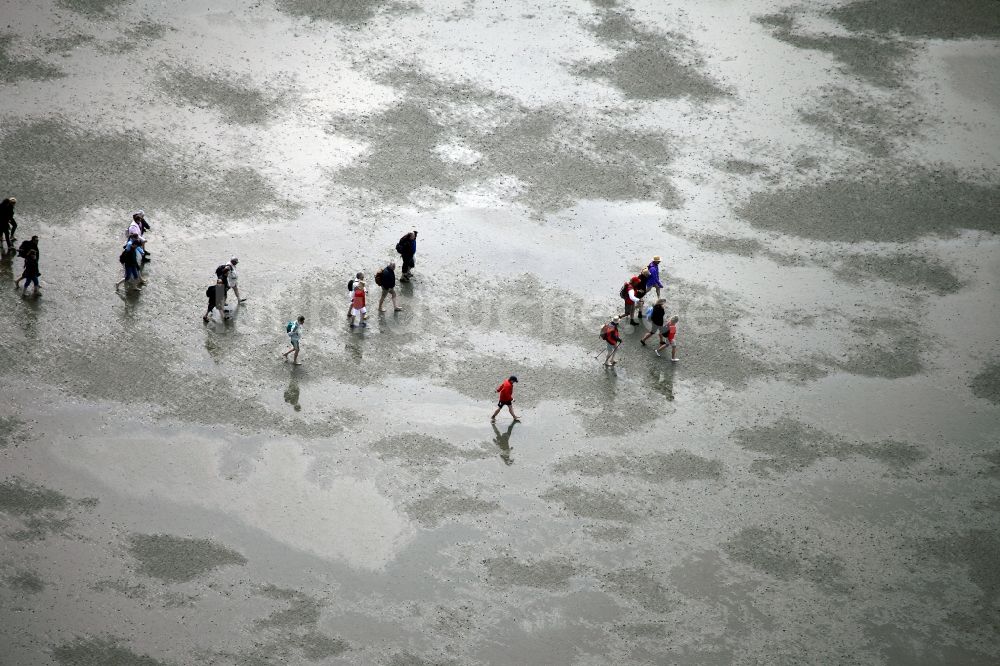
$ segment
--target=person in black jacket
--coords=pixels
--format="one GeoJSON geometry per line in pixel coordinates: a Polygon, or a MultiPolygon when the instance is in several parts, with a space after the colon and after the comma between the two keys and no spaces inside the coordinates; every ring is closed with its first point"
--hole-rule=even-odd
{"type": "Polygon", "coordinates": [[[24,280],[23,294],[27,294],[28,284],[34,283],[34,293],[37,294],[40,289],[38,277],[40,276],[37,251],[29,250],[27,254],[24,258],[24,267],[22,275],[17,282],[24,280]]]}
{"type": "Polygon", "coordinates": [[[390,262],[387,266],[380,271],[376,276],[376,282],[381,288],[381,295],[378,306],[379,312],[385,312],[384,303],[387,295],[391,295],[392,304],[396,313],[403,309],[398,306],[395,288],[396,283],[395,270],[395,262],[390,262]]]}
{"type": "Polygon", "coordinates": [[[415,265],[414,257],[416,250],[417,231],[413,230],[401,238],[396,246],[396,251],[402,256],[402,273],[401,282],[409,282],[412,269],[415,265]]]}
{"type": "MultiPolygon", "coordinates": [[[[29,254],[33,252],[34,254],[34,260],[36,267],[40,256],[37,236],[32,236],[31,240],[23,241],[18,250],[18,256],[25,259],[26,265],[29,254]]],[[[15,285],[19,286],[21,280],[25,279],[24,274],[16,280],[15,285]]]]}
{"type": "Polygon", "coordinates": [[[14,209],[17,199],[13,197],[9,197],[0,201],[0,240],[7,243],[7,250],[13,250],[16,239],[15,234],[17,226],[17,222],[14,218],[14,209]]]}

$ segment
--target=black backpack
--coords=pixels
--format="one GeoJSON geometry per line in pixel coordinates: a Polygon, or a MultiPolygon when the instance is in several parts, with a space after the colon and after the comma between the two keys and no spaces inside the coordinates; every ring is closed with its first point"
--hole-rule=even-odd
{"type": "Polygon", "coordinates": [[[126,261],[128,250],[123,250],[119,257],[119,259],[120,263],[124,264],[126,261]]]}
{"type": "Polygon", "coordinates": [[[347,284],[347,291],[349,292],[353,292],[354,288],[355,278],[350,278],[347,284]]]}
{"type": "Polygon", "coordinates": [[[620,291],[620,298],[624,299],[627,298],[628,291],[631,287],[631,282],[625,282],[620,291]]]}
{"type": "Polygon", "coordinates": [[[20,245],[18,249],[17,256],[24,259],[27,255],[29,250],[33,248],[30,241],[23,241],[20,245]]]}

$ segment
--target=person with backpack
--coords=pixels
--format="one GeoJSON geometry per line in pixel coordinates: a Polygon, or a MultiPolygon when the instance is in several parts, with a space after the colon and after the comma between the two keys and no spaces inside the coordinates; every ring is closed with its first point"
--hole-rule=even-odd
{"type": "Polygon", "coordinates": [[[289,321],[286,325],[286,333],[289,335],[290,347],[282,356],[286,361],[289,354],[294,352],[293,361],[293,365],[301,365],[298,359],[300,348],[300,340],[302,333],[302,329],[305,322],[305,317],[300,315],[296,321],[289,321]]]}
{"type": "Polygon", "coordinates": [[[215,284],[208,287],[205,292],[208,302],[207,310],[203,316],[203,321],[207,323],[209,320],[213,311],[219,309],[220,317],[224,318],[223,305],[225,301],[225,285],[221,278],[218,278],[215,284]]]}
{"type": "Polygon", "coordinates": [[[222,265],[229,268],[226,277],[226,281],[231,289],[232,289],[239,303],[243,303],[246,302],[246,298],[240,296],[238,285],[238,277],[236,272],[236,268],[239,262],[238,257],[232,256],[228,264],[222,265]]]}
{"type": "Polygon", "coordinates": [[[395,288],[396,283],[395,270],[395,262],[390,262],[387,266],[375,274],[375,282],[381,289],[381,294],[378,306],[378,312],[386,312],[383,306],[387,295],[391,295],[392,304],[395,312],[399,312],[403,309],[398,306],[395,288]]]}
{"type": "Polygon", "coordinates": [[[143,210],[138,210],[132,214],[132,221],[129,226],[127,232],[127,238],[131,238],[134,234],[143,244],[144,253],[142,259],[144,262],[150,260],[149,254],[145,249],[144,245],[146,240],[144,234],[151,228],[145,218],[145,214],[143,210]]]}
{"type": "Polygon", "coordinates": [[[673,315],[664,327],[664,332],[661,338],[661,345],[655,351],[658,357],[660,353],[668,344],[671,348],[671,362],[678,362],[676,351],[676,334],[677,324],[679,320],[679,316],[673,315]]]}
{"type": "Polygon", "coordinates": [[[119,258],[124,267],[124,277],[116,283],[115,287],[116,291],[122,284],[127,282],[143,284],[145,283],[140,274],[142,254],[141,241],[137,236],[133,235],[127,241],[119,258]]]}
{"type": "Polygon", "coordinates": [[[645,288],[648,293],[651,289],[655,289],[656,296],[659,300],[663,286],[660,280],[659,273],[659,266],[661,259],[659,255],[653,257],[652,262],[647,266],[648,274],[646,281],[645,288]]]}
{"type": "Polygon", "coordinates": [[[600,338],[606,342],[606,358],[604,363],[604,367],[613,367],[616,363],[614,358],[622,342],[618,328],[620,318],[616,316],[603,326],[600,333],[600,338]]]}
{"type": "Polygon", "coordinates": [[[657,300],[652,307],[648,318],[651,324],[651,328],[647,334],[639,341],[644,347],[647,340],[655,334],[659,334],[659,341],[663,343],[663,335],[667,329],[664,328],[665,308],[665,304],[666,300],[661,298],[657,300]]]}
{"type": "Polygon", "coordinates": [[[24,268],[21,276],[16,282],[17,285],[21,280],[24,280],[23,295],[27,294],[29,284],[34,283],[34,289],[33,293],[37,295],[40,289],[40,286],[38,278],[40,275],[38,259],[38,253],[33,249],[29,250],[24,258],[24,268]]]}
{"type": "Polygon", "coordinates": [[[354,283],[353,297],[350,318],[350,328],[356,328],[355,318],[359,318],[359,323],[361,327],[367,327],[367,317],[366,298],[367,292],[364,280],[359,280],[354,283]]]}
{"type": "Polygon", "coordinates": [[[518,378],[514,374],[500,384],[495,390],[499,395],[498,407],[491,417],[491,422],[495,421],[496,417],[505,405],[508,409],[515,423],[521,421],[514,412],[512,407],[514,384],[518,382],[518,378]]]}
{"type": "Polygon", "coordinates": [[[17,201],[15,197],[9,197],[0,201],[0,241],[6,242],[8,251],[13,250],[16,239],[15,234],[17,226],[17,222],[14,218],[14,209],[17,201]]]}
{"type": "Polygon", "coordinates": [[[31,237],[31,239],[22,242],[18,249],[18,256],[22,258],[27,256],[28,251],[34,250],[40,259],[40,252],[38,244],[39,240],[37,235],[31,237]]]}
{"type": "Polygon", "coordinates": [[[347,284],[348,307],[347,314],[347,319],[351,320],[352,316],[351,312],[353,308],[354,292],[354,287],[357,281],[361,281],[365,279],[364,273],[359,271],[356,274],[355,278],[350,279],[347,284]]]}
{"type": "Polygon", "coordinates": [[[634,276],[630,280],[625,283],[620,290],[620,297],[625,301],[625,311],[623,316],[628,317],[631,325],[636,326],[640,323],[634,319],[635,310],[641,299],[639,286],[640,282],[638,276],[634,276]]]}
{"type": "Polygon", "coordinates": [[[409,282],[411,277],[411,272],[415,265],[414,256],[416,252],[417,231],[413,230],[402,237],[396,244],[396,251],[402,256],[402,273],[401,282],[409,282]]]}

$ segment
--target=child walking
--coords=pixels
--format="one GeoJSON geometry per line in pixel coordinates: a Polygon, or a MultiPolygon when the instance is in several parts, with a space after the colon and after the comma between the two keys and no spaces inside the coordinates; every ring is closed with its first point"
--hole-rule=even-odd
{"type": "Polygon", "coordinates": [[[505,405],[508,409],[515,423],[521,421],[514,412],[512,407],[514,384],[518,382],[517,377],[512,375],[508,379],[503,381],[500,386],[496,387],[496,392],[499,393],[499,400],[497,408],[491,417],[491,421],[495,421],[496,417],[505,405]]]}
{"type": "Polygon", "coordinates": [[[359,280],[354,283],[354,288],[352,304],[350,315],[350,327],[355,329],[355,318],[359,319],[360,326],[367,327],[366,317],[367,319],[366,296],[367,292],[364,280],[359,280]]]}
{"type": "Polygon", "coordinates": [[[678,316],[674,315],[668,321],[660,338],[661,342],[660,346],[655,350],[656,354],[660,357],[660,352],[669,345],[671,349],[671,362],[678,362],[676,350],[677,350],[675,339],[677,324],[679,320],[678,316]]]}
{"type": "Polygon", "coordinates": [[[302,365],[298,358],[300,347],[300,340],[302,332],[302,328],[305,322],[305,317],[300,315],[296,321],[289,321],[286,325],[286,331],[289,337],[290,347],[282,356],[286,361],[289,354],[293,353],[293,365],[302,365]]]}

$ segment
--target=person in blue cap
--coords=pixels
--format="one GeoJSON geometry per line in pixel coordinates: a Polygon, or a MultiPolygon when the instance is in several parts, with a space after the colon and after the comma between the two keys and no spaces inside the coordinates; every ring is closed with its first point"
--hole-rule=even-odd
{"type": "Polygon", "coordinates": [[[521,421],[514,412],[512,407],[514,384],[518,382],[518,378],[512,374],[508,379],[503,381],[500,386],[497,387],[496,392],[499,393],[499,400],[497,408],[491,417],[491,421],[495,421],[496,417],[505,405],[508,409],[515,423],[521,421]]]}

